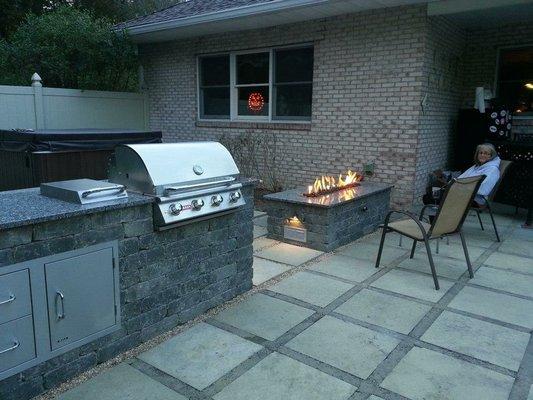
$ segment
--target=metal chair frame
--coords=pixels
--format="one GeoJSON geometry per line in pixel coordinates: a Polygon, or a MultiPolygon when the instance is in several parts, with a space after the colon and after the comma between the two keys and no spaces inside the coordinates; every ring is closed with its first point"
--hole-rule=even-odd
{"type": "MultiPolygon", "coordinates": [[[[470,207],[466,207],[460,221],[455,230],[436,236],[432,237],[432,231],[438,220],[442,207],[445,203],[452,185],[461,183],[457,179],[453,179],[447,186],[434,219],[428,231],[424,227],[421,223],[425,210],[430,207],[436,207],[433,205],[425,205],[422,209],[418,218],[413,214],[407,211],[391,210],[386,217],[384,223],[381,227],[383,228],[378,254],[376,261],[375,268],[379,267],[385,239],[387,233],[392,232],[396,232],[413,240],[410,256],[412,260],[416,247],[417,241],[423,241],[425,245],[427,254],[436,291],[440,289],[429,241],[435,239],[439,240],[449,235],[458,233],[460,236],[470,278],[475,277],[472,268],[464,235],[461,229],[470,207]],[[418,226],[422,235],[422,240],[390,227],[389,226],[390,216],[396,213],[405,215],[413,220],[418,226]]],[[[475,196],[485,176],[481,176],[474,189],[468,204],[470,204],[475,196]]]]}

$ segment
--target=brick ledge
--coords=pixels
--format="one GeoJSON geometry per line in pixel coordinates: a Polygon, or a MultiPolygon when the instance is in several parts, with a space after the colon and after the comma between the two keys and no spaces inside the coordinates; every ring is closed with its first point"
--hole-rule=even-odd
{"type": "Polygon", "coordinates": [[[196,121],[196,127],[240,129],[260,129],[283,130],[302,130],[306,131],[311,130],[312,123],[295,123],[273,122],[259,122],[237,121],[196,121]]]}

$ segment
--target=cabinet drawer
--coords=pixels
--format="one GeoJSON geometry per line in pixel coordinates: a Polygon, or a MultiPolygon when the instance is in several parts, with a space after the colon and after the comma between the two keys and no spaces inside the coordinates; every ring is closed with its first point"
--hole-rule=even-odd
{"type": "Polygon", "coordinates": [[[0,373],[25,362],[35,358],[35,351],[34,334],[32,316],[31,315],[14,320],[4,324],[0,325],[0,373]]]}
{"type": "Polygon", "coordinates": [[[29,272],[26,268],[25,270],[15,272],[3,275],[0,275],[0,324],[31,314],[31,300],[29,278],[29,272]]]}

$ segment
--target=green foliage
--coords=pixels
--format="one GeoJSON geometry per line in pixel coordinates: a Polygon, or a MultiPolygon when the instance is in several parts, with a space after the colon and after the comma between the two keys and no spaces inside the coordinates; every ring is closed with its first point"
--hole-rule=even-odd
{"type": "Polygon", "coordinates": [[[36,71],[43,78],[44,86],[100,90],[135,90],[137,86],[137,76],[138,64],[135,46],[130,42],[125,34],[113,32],[111,20],[103,18],[94,18],[92,13],[70,6],[61,6],[55,10],[39,15],[29,14],[23,24],[10,36],[8,41],[0,38],[0,84],[9,85],[28,85],[30,76],[36,71]]]}

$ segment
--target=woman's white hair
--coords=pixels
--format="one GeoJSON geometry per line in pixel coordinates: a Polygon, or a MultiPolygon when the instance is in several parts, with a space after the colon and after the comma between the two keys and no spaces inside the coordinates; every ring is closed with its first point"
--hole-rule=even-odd
{"type": "Polygon", "coordinates": [[[479,144],[476,148],[476,150],[474,156],[474,161],[475,165],[480,165],[478,158],[479,153],[481,150],[490,151],[491,154],[489,162],[490,161],[492,160],[498,155],[494,146],[490,143],[482,143],[484,144],[479,144]]]}

